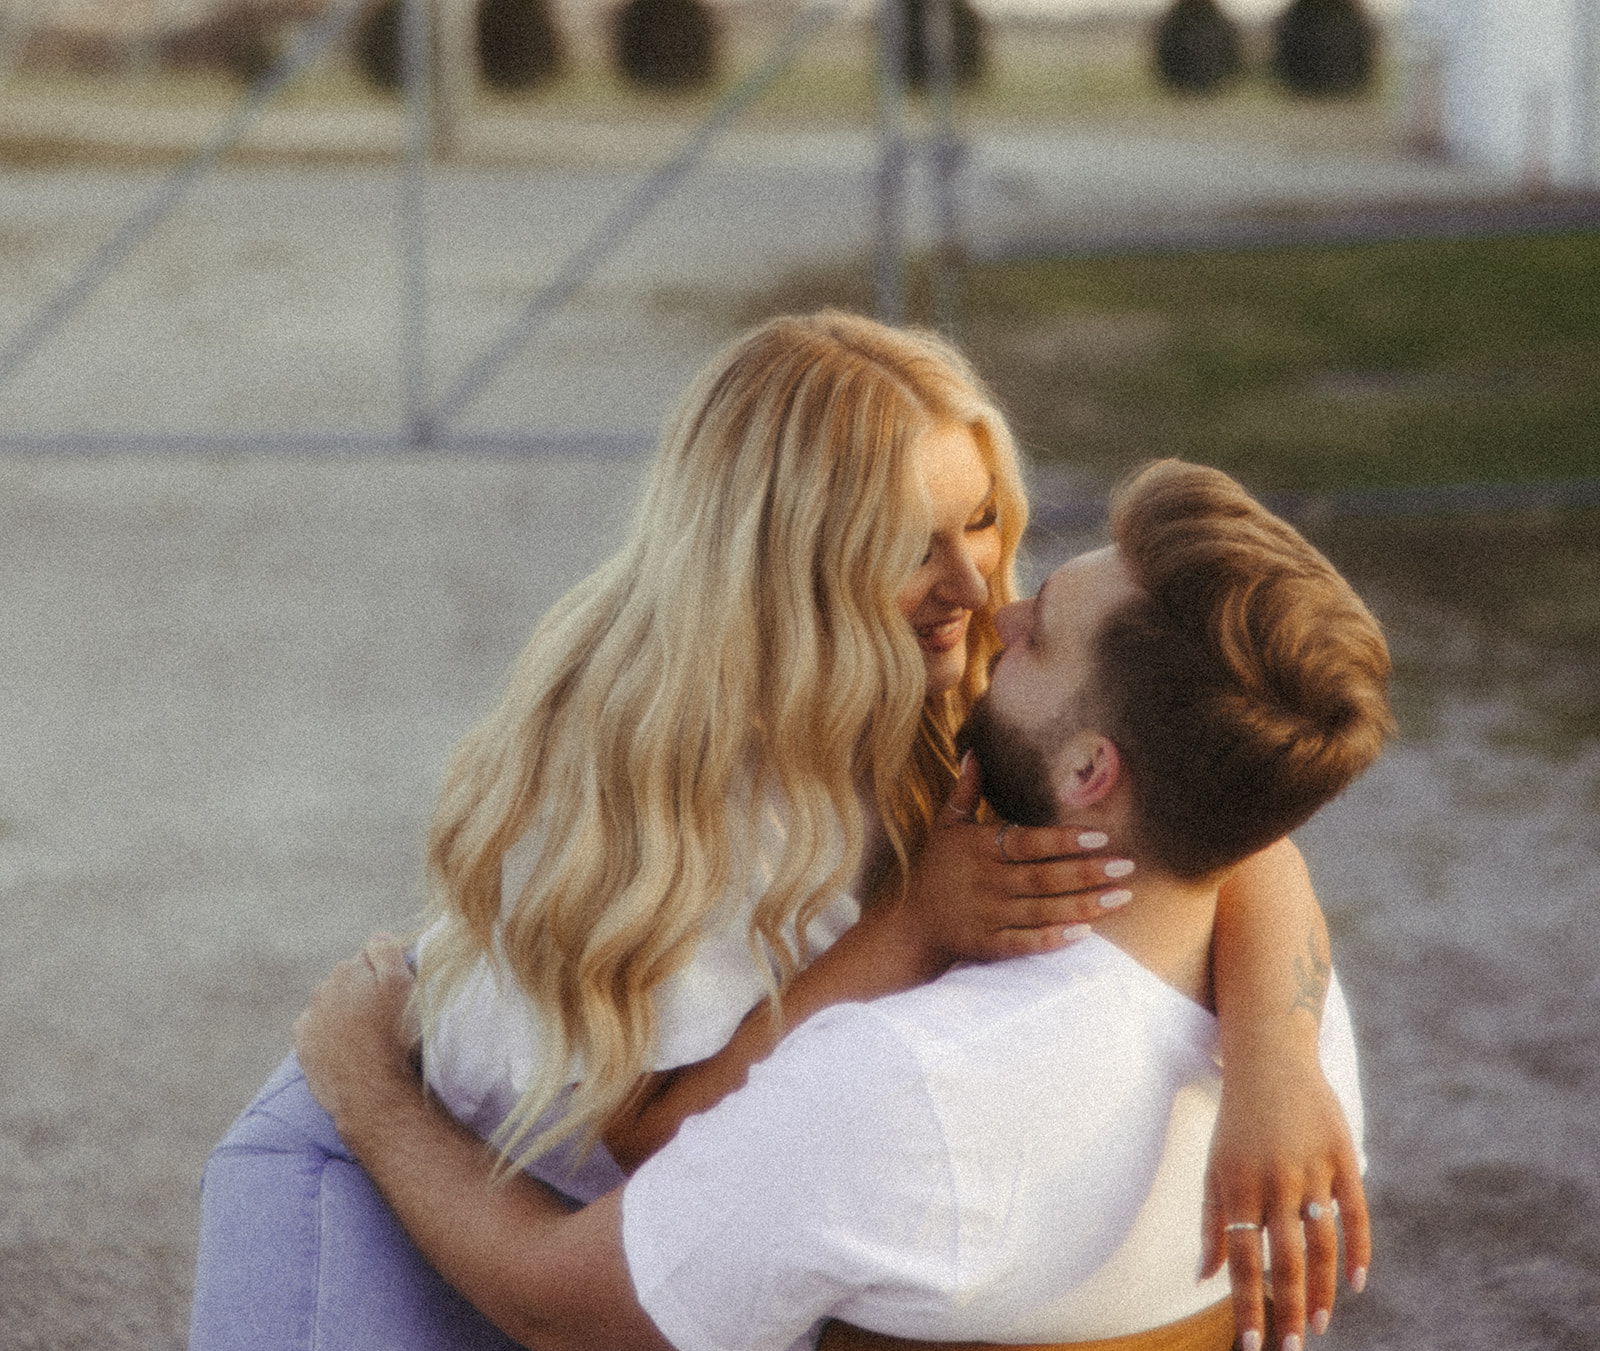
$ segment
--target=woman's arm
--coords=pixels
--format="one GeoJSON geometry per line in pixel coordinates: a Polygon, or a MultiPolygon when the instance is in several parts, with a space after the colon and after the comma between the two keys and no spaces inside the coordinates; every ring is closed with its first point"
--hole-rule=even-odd
{"type": "Polygon", "coordinates": [[[1222,1101],[1206,1180],[1204,1275],[1213,1273],[1227,1259],[1233,1279],[1236,1326],[1247,1336],[1263,1328],[1261,1232],[1224,1229],[1229,1222],[1264,1223],[1270,1234],[1275,1321],[1279,1334],[1301,1336],[1309,1307],[1312,1329],[1322,1331],[1331,1315],[1337,1274],[1339,1225],[1331,1219],[1305,1220],[1307,1204],[1337,1199],[1345,1239],[1347,1279],[1359,1291],[1370,1261],[1370,1234],[1358,1160],[1342,1108],[1323,1074],[1318,1056],[1319,1024],[1332,970],[1326,928],[1301,854],[1285,839],[1241,864],[1221,890],[1213,946],[1214,980],[1224,1063],[1222,1101]]]}
{"type": "Polygon", "coordinates": [[[998,826],[972,822],[981,793],[978,769],[970,756],[964,759],[961,776],[913,867],[903,901],[875,907],[791,982],[782,999],[781,1022],[764,1002],[747,1015],[726,1047],[705,1060],[646,1078],[631,1103],[609,1123],[603,1139],[618,1164],[629,1173],[670,1140],[686,1117],[708,1109],[743,1084],[751,1065],[765,1058],[788,1031],[821,1009],[836,1003],[869,999],[906,989],[934,978],[957,960],[988,960],[1053,949],[1075,940],[1079,924],[1106,913],[1105,896],[1115,903],[1128,896],[1121,884],[1132,865],[1093,853],[1106,846],[1105,836],[1081,837],[1077,828],[1008,828],[1003,853],[997,845],[998,826]]]}

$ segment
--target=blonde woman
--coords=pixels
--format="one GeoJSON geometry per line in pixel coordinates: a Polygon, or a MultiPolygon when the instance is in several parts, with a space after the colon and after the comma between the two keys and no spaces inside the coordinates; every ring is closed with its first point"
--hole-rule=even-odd
{"type": "MultiPolygon", "coordinates": [[[[1075,926],[1128,900],[1126,861],[1097,854],[1105,839],[976,823],[977,781],[958,766],[952,740],[998,649],[992,614],[1015,597],[1013,565],[1027,515],[1011,436],[964,359],[939,339],[828,312],[765,324],[729,348],[691,389],[665,437],[628,544],[552,609],[530,641],[495,712],[460,747],[449,768],[428,846],[433,906],[420,951],[418,992],[427,1080],[456,1116],[574,1204],[599,1197],[673,1134],[681,1120],[732,1091],[789,1027],[823,1005],[915,985],[951,962],[1044,950],[1073,940],[1075,926]],[[910,913],[942,964],[925,970],[884,935],[904,928],[856,922],[863,913],[910,913]]],[[[413,1250],[310,1096],[291,1059],[223,1142],[208,1168],[192,1345],[501,1345],[500,1335],[451,1293],[413,1250]]],[[[1218,1002],[1244,1072],[1300,1054],[1264,1038],[1254,1010],[1293,1001],[1293,938],[1321,926],[1301,872],[1278,851],[1242,872],[1219,936],[1218,1002]]],[[[1351,1156],[1323,1115],[1277,1110],[1269,1100],[1223,1133],[1243,1145],[1221,1186],[1233,1197],[1271,1186],[1287,1162],[1308,1172],[1351,1156]]]]}

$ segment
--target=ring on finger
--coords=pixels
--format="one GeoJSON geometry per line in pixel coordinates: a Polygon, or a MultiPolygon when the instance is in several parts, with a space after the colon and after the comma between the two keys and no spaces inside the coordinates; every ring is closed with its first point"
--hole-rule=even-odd
{"type": "Polygon", "coordinates": [[[996,838],[996,846],[1001,857],[1008,863],[1016,863],[1024,861],[1011,856],[1007,851],[1005,841],[1007,832],[1012,828],[1013,823],[1007,821],[1000,828],[996,838]]]}
{"type": "Polygon", "coordinates": [[[1225,1233],[1260,1231],[1263,1227],[1260,1223],[1245,1221],[1228,1222],[1224,1227],[1225,1233]]]}
{"type": "Polygon", "coordinates": [[[1304,1207],[1303,1220],[1310,1222],[1317,1222],[1324,1218],[1333,1218],[1337,1213],[1337,1202],[1331,1199],[1326,1202],[1311,1201],[1304,1207]]]}

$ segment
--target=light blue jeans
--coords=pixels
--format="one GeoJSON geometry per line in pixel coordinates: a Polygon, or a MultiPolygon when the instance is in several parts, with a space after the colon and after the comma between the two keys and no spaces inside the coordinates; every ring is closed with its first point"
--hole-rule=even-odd
{"type": "Polygon", "coordinates": [[[202,1182],[202,1219],[189,1351],[511,1351],[517,1346],[456,1293],[422,1257],[312,1095],[292,1054],[218,1144],[208,1162],[202,1182]]]}

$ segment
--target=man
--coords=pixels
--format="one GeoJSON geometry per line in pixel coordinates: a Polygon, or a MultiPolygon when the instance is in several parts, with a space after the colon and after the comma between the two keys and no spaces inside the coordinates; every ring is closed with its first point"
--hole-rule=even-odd
{"type": "MultiPolygon", "coordinates": [[[[1121,489],[1112,506],[1113,546],[1066,563],[1038,593],[996,617],[1006,648],[967,734],[991,804],[1009,821],[1039,824],[1063,815],[1126,842],[1142,876],[1141,904],[1112,913],[1089,939],[1062,951],[955,971],[884,1001],[836,1006],[807,1020],[734,1095],[684,1128],[622,1188],[574,1215],[522,1182],[485,1194],[483,1147],[422,1099],[395,1029],[407,982],[394,948],[369,949],[367,968],[346,964],[296,1031],[311,1086],[425,1254],[494,1321],[529,1346],[777,1350],[807,1345],[828,1317],[911,1338],[1024,1342],[1091,1340],[1172,1325],[1231,1341],[1224,1284],[1200,1282],[1196,1219],[1217,1088],[1209,958],[1217,890],[1229,869],[1299,825],[1373,761],[1391,725],[1384,695],[1389,661],[1375,623],[1342,579],[1300,538],[1217,472],[1164,461],[1121,489]]],[[[1321,1178],[1304,1213],[1275,1211],[1266,1197],[1249,1212],[1217,1215],[1245,1269],[1260,1259],[1260,1220],[1270,1220],[1277,1264],[1297,1266],[1306,1248],[1331,1273],[1335,1202],[1360,1203],[1321,1178]]],[[[1324,1063],[1353,1122],[1359,1113],[1347,1017],[1335,987],[1323,1023],[1324,1063]]],[[[1312,1291],[1316,1328],[1332,1306],[1332,1289],[1312,1291]]],[[[1320,1008],[1326,976],[1307,999],[1320,1008]]]]}

